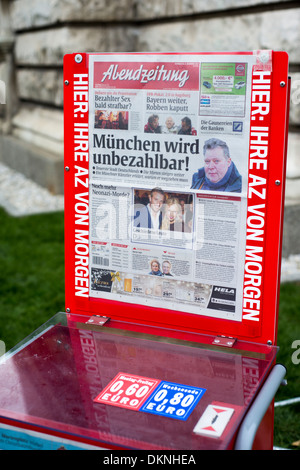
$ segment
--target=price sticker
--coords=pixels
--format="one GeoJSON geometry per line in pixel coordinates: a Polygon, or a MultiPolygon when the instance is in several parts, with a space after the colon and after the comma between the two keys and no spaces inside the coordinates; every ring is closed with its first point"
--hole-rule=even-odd
{"type": "Polygon", "coordinates": [[[162,381],[141,408],[140,411],[142,411],[168,417],[181,420],[186,420],[207,389],[162,381]]]}
{"type": "Polygon", "coordinates": [[[102,391],[94,400],[96,403],[102,403],[134,410],[138,410],[155,388],[160,382],[159,380],[123,373],[119,373],[102,391]]]}

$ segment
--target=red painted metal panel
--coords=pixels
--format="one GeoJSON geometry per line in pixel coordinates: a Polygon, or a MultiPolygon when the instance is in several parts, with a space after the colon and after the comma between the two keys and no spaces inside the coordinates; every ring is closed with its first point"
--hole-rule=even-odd
{"type": "MultiPolygon", "coordinates": [[[[271,90],[271,110],[267,118],[262,123],[258,120],[250,124],[256,129],[262,126],[267,129],[269,150],[267,167],[257,166],[257,177],[266,178],[264,200],[252,190],[253,201],[248,192],[248,216],[251,201],[256,206],[263,203],[264,231],[262,246],[262,269],[259,296],[259,311],[256,321],[249,321],[246,316],[239,322],[203,316],[161,308],[157,308],[110,300],[92,298],[88,296],[89,274],[83,268],[88,259],[88,210],[89,206],[88,163],[88,148],[76,143],[76,137],[85,135],[88,123],[88,112],[82,112],[82,108],[78,107],[78,101],[85,102],[85,96],[76,94],[78,87],[84,92],[86,91],[86,78],[89,72],[88,65],[88,54],[81,54],[82,60],[78,63],[75,59],[76,54],[67,55],[64,62],[65,98],[65,167],[69,167],[65,172],[65,248],[66,290],[66,310],[75,313],[88,315],[97,314],[134,323],[147,324],[208,334],[220,334],[258,343],[276,342],[280,271],[284,199],[288,111],[288,55],[283,52],[272,52],[271,90]],[[76,291],[87,292],[86,296],[76,296],[76,291]]],[[[248,294],[244,302],[249,312],[251,305],[258,305],[248,294]]],[[[249,165],[251,155],[249,150],[249,165]]]]}

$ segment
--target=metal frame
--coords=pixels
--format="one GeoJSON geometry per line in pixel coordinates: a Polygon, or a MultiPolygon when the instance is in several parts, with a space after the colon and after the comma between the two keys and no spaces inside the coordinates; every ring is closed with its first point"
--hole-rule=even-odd
{"type": "Polygon", "coordinates": [[[256,433],[263,418],[273,400],[275,395],[285,376],[286,372],[286,368],[280,364],[276,364],[273,368],[261,389],[254,402],[247,414],[242,423],[236,439],[234,449],[237,450],[251,450],[256,433]]]}

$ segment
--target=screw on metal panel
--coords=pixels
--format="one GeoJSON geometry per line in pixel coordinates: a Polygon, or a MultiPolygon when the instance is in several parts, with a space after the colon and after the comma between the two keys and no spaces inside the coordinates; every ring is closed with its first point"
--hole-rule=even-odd
{"type": "Polygon", "coordinates": [[[70,169],[67,165],[65,168],[65,171],[69,171],[70,169]]]}
{"type": "Polygon", "coordinates": [[[276,180],[275,183],[278,187],[281,183],[280,180],[276,180]]]}
{"type": "Polygon", "coordinates": [[[281,81],[280,84],[281,87],[285,87],[286,83],[283,81],[281,81]]]}
{"type": "Polygon", "coordinates": [[[82,61],[82,55],[80,54],[76,54],[75,57],[75,62],[77,63],[81,63],[82,61]]]}
{"type": "Polygon", "coordinates": [[[270,340],[268,340],[267,343],[270,347],[272,345],[272,341],[270,340]]]}
{"type": "Polygon", "coordinates": [[[65,85],[69,85],[69,81],[67,80],[65,80],[64,83],[65,85]]]}
{"type": "Polygon", "coordinates": [[[66,312],[69,313],[71,312],[71,309],[70,308],[66,308],[66,312]]]}

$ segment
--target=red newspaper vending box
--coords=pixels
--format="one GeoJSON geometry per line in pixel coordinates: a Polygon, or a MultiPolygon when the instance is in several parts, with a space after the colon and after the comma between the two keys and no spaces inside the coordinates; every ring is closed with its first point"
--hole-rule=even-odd
{"type": "Polygon", "coordinates": [[[285,368],[276,363],[278,302],[279,294],[289,95],[288,58],[285,52],[255,51],[224,53],[90,53],[66,55],[64,63],[65,169],[65,251],[66,311],[57,314],[22,343],[2,357],[0,371],[0,447],[33,449],[82,448],[140,450],[273,449],[273,398],[285,374],[285,368]]]}

